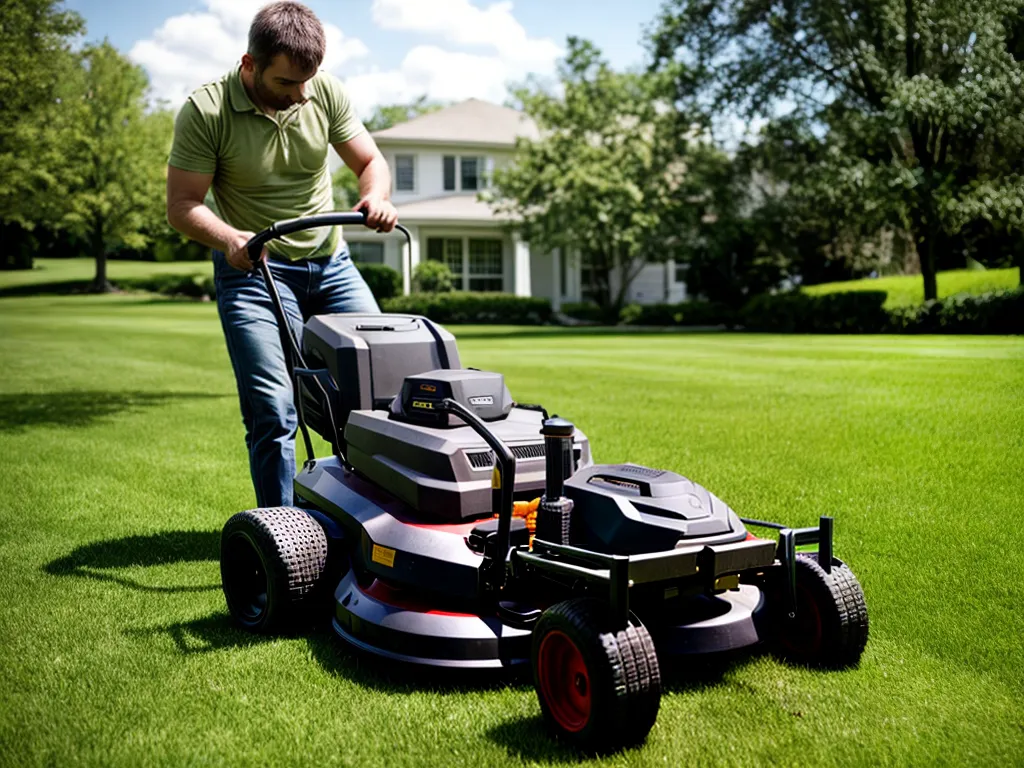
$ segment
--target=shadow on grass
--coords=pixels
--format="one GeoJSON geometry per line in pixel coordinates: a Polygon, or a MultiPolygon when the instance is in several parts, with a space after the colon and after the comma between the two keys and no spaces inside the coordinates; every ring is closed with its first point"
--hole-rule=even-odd
{"type": "Polygon", "coordinates": [[[98,420],[120,412],[162,405],[179,400],[212,399],[229,397],[221,394],[199,393],[84,391],[0,394],[0,431],[23,431],[32,427],[48,426],[81,427],[88,426],[98,420]]]}
{"type": "Polygon", "coordinates": [[[538,704],[538,713],[534,716],[509,720],[494,727],[486,732],[486,737],[501,748],[505,749],[509,757],[515,757],[530,763],[580,763],[590,761],[593,757],[559,740],[550,733],[539,712],[538,704]]]}
{"type": "MultiPolygon", "coordinates": [[[[487,738],[505,750],[510,757],[515,757],[529,763],[576,763],[588,761],[595,756],[580,751],[551,735],[540,714],[538,705],[537,715],[509,720],[494,727],[486,733],[487,738]]],[[[699,657],[660,658],[663,693],[697,694],[721,685],[725,674],[735,667],[757,656],[757,651],[746,650],[699,657]]],[[[640,746],[617,754],[621,757],[644,748],[640,746]]]]}
{"type": "Polygon", "coordinates": [[[91,278],[83,280],[67,280],[11,286],[0,288],[0,298],[37,296],[42,295],[65,295],[86,294],[92,282],[91,278]]]}
{"type": "Polygon", "coordinates": [[[108,572],[112,569],[145,566],[155,566],[186,562],[215,561],[219,558],[220,532],[192,531],[170,531],[152,535],[128,537],[91,543],[77,548],[67,555],[45,565],[42,570],[50,575],[80,577],[113,583],[134,590],[157,593],[203,592],[221,589],[219,584],[196,586],[155,586],[145,584],[108,572]]]}

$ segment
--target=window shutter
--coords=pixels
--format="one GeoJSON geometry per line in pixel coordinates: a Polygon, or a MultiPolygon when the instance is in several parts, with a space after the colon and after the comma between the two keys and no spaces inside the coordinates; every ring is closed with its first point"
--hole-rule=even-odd
{"type": "Polygon", "coordinates": [[[395,187],[396,191],[415,191],[414,163],[414,156],[410,155],[397,155],[395,158],[395,187]]]}
{"type": "Polygon", "coordinates": [[[456,191],[456,158],[453,156],[444,156],[443,161],[444,191],[456,191]]]}

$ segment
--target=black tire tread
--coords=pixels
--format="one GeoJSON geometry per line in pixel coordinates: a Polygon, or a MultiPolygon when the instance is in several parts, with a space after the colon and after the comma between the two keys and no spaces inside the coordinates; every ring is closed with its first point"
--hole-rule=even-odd
{"type": "Polygon", "coordinates": [[[285,588],[273,610],[269,611],[265,621],[254,629],[263,632],[274,632],[286,629],[286,623],[301,617],[304,607],[310,603],[317,593],[327,562],[328,545],[325,533],[315,519],[304,510],[293,507],[272,507],[252,509],[237,513],[225,524],[222,535],[222,545],[235,532],[244,531],[261,550],[268,570],[268,580],[273,579],[285,588]]]}
{"type": "MultiPolygon", "coordinates": [[[[561,734],[585,750],[602,753],[613,751],[642,743],[653,726],[660,706],[661,688],[660,671],[654,645],[646,628],[637,622],[619,631],[610,631],[607,605],[595,599],[577,598],[559,603],[546,610],[534,631],[533,668],[536,682],[537,668],[537,651],[543,635],[551,629],[559,629],[569,635],[583,654],[591,680],[592,721],[578,734],[561,734]]],[[[550,715],[541,694],[538,680],[537,690],[545,720],[557,732],[561,732],[550,715]]]]}
{"type": "Polygon", "coordinates": [[[798,579],[803,579],[819,604],[823,620],[823,645],[819,658],[802,660],[806,663],[827,668],[844,668],[857,666],[866,647],[869,631],[869,621],[864,593],[856,577],[848,566],[840,560],[833,558],[830,574],[819,564],[816,554],[797,553],[798,579]]]}

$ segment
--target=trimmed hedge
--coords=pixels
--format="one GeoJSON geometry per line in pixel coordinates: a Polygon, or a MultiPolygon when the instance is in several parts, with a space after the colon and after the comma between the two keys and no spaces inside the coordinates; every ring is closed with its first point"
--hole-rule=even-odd
{"type": "Polygon", "coordinates": [[[862,291],[813,296],[797,292],[777,294],[764,294],[754,297],[740,310],[739,321],[748,330],[787,333],[876,333],[885,332],[889,326],[889,315],[883,308],[888,294],[880,291],[862,291]]]}
{"type": "Polygon", "coordinates": [[[548,323],[553,312],[548,299],[524,297],[501,293],[465,292],[447,293],[425,293],[400,296],[382,302],[382,311],[423,315],[439,323],[505,324],[514,325],[536,325],[548,323]]]}
{"type": "Polygon", "coordinates": [[[1010,291],[996,291],[980,295],[960,294],[914,306],[883,309],[887,293],[862,291],[811,296],[797,292],[754,297],[740,312],[740,321],[747,330],[786,333],[949,333],[972,334],[1024,334],[1024,289],[1010,291]]]}
{"type": "Polygon", "coordinates": [[[192,275],[179,275],[167,274],[138,279],[120,279],[112,281],[116,287],[125,290],[141,290],[168,296],[177,296],[198,299],[215,298],[214,280],[212,276],[192,275]]]}
{"type": "Polygon", "coordinates": [[[620,322],[631,325],[646,326],[733,326],[736,322],[736,312],[727,305],[715,302],[692,301],[677,304],[627,305],[620,313],[620,322]]]}
{"type": "Polygon", "coordinates": [[[560,312],[567,316],[584,322],[597,323],[607,323],[614,324],[609,318],[605,310],[602,310],[595,302],[566,302],[561,305],[560,312]]]}
{"type": "Polygon", "coordinates": [[[890,331],[898,333],[949,333],[972,334],[1024,334],[1024,289],[994,291],[982,294],[958,294],[939,300],[932,300],[916,306],[894,308],[890,313],[890,331]]]}
{"type": "Polygon", "coordinates": [[[378,303],[402,294],[402,278],[400,273],[393,268],[382,264],[364,264],[354,263],[367,284],[378,303]]]}

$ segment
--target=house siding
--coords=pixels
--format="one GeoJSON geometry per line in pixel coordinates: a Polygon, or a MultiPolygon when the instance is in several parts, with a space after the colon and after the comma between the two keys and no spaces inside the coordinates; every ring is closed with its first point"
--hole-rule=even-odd
{"type": "MultiPolygon", "coordinates": [[[[567,258],[558,252],[544,253],[526,244],[518,243],[496,224],[480,219],[441,220],[425,216],[419,219],[411,216],[401,221],[410,229],[413,241],[408,263],[412,271],[426,256],[427,242],[430,237],[493,237],[502,239],[503,291],[546,298],[558,309],[563,302],[579,301],[582,295],[580,262],[578,258],[567,258]]],[[[392,190],[392,197],[401,218],[403,205],[455,195],[475,196],[476,191],[462,191],[458,163],[456,167],[457,189],[444,190],[444,156],[488,158],[486,168],[500,169],[514,162],[514,150],[511,146],[468,142],[415,141],[408,138],[380,136],[377,141],[390,167],[395,168],[397,155],[414,156],[414,189],[410,191],[392,190]]],[[[627,298],[627,302],[650,303],[683,300],[686,286],[673,281],[675,273],[669,264],[646,265],[631,286],[627,298]]],[[[402,273],[404,290],[410,290],[411,276],[404,268],[404,238],[396,235],[386,238],[384,263],[402,273]]],[[[371,240],[381,235],[348,227],[345,234],[350,241],[371,240]]],[[[612,274],[613,285],[620,281],[620,276],[612,274]]]]}

